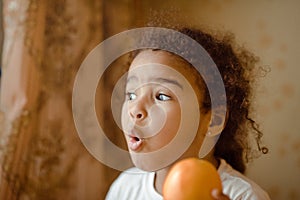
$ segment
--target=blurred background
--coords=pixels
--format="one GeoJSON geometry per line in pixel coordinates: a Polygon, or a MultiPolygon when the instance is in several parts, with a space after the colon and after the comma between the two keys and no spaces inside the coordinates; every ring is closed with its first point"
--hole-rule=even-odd
{"type": "MultiPolygon", "coordinates": [[[[168,21],[175,20],[197,27],[205,27],[222,31],[230,31],[235,34],[237,43],[247,48],[261,58],[261,66],[271,70],[260,81],[256,91],[256,111],[253,116],[261,125],[260,127],[264,133],[263,142],[269,149],[269,153],[248,164],[247,175],[267,191],[273,200],[300,200],[300,105],[300,92],[298,59],[300,51],[300,2],[296,0],[255,0],[251,1],[225,0],[167,0],[163,1],[153,0],[20,0],[2,0],[1,5],[1,78],[0,101],[1,105],[0,124],[0,199],[79,199],[103,199],[111,183],[119,172],[104,166],[90,155],[80,141],[75,128],[72,115],[72,91],[74,78],[81,63],[90,51],[103,40],[124,30],[145,25],[154,15],[160,15],[160,19],[168,21]]],[[[109,131],[109,138],[121,146],[125,143],[120,138],[120,130],[112,128],[110,105],[105,102],[101,102],[99,119],[109,131]]],[[[111,90],[120,74],[116,73],[113,77],[103,78],[100,87],[111,90]]]]}

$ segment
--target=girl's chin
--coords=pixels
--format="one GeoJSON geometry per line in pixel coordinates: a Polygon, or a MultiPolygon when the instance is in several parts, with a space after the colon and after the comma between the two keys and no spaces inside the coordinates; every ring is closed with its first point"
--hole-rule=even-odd
{"type": "Polygon", "coordinates": [[[136,167],[144,171],[146,171],[151,172],[156,171],[162,168],[164,168],[164,164],[159,161],[159,160],[152,158],[146,156],[146,157],[140,154],[138,156],[136,152],[135,155],[132,155],[131,153],[131,158],[133,163],[135,166],[136,167]]]}

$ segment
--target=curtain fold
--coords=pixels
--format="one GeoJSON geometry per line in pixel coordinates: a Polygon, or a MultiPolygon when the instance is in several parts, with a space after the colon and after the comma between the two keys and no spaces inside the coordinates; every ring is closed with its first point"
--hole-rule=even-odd
{"type": "Polygon", "coordinates": [[[114,173],[91,156],[82,145],[76,132],[72,116],[72,91],[74,78],[81,63],[87,54],[98,44],[103,40],[103,2],[98,0],[61,0],[57,1],[49,0],[3,0],[4,36],[4,45],[2,62],[1,105],[0,159],[1,164],[0,191],[0,199],[103,199],[114,176],[108,175],[114,173]]]}

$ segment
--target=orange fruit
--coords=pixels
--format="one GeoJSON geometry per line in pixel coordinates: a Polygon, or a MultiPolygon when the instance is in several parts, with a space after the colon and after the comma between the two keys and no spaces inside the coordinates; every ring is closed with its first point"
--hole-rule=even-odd
{"type": "Polygon", "coordinates": [[[165,180],[163,187],[163,194],[164,200],[213,200],[211,195],[211,191],[216,188],[222,191],[222,185],[221,180],[218,173],[216,169],[212,164],[207,161],[194,158],[188,158],[175,163],[169,172],[165,180]]]}

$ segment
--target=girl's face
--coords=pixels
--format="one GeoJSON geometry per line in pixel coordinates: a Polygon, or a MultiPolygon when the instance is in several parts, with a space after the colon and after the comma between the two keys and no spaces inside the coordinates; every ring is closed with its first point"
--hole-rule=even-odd
{"type": "MultiPolygon", "coordinates": [[[[179,132],[186,132],[182,134],[189,134],[198,130],[199,121],[197,121],[197,113],[199,112],[198,101],[193,89],[185,77],[175,70],[181,68],[184,62],[172,54],[162,51],[156,51],[149,50],[139,53],[129,68],[126,89],[126,99],[123,105],[122,114],[122,127],[128,146],[133,161],[136,166],[142,169],[151,170],[151,165],[156,162],[160,162],[161,159],[166,159],[162,156],[161,158],[153,157],[139,156],[143,153],[145,154],[159,151],[169,144],[179,132]],[[197,126],[195,130],[195,122],[197,126]]],[[[198,141],[196,146],[199,151],[199,142],[202,143],[202,141],[198,141]]],[[[171,162],[179,158],[178,157],[171,160],[171,162]]],[[[180,148],[177,144],[174,148],[180,148]]],[[[195,151],[196,155],[199,152],[195,151]]]]}

